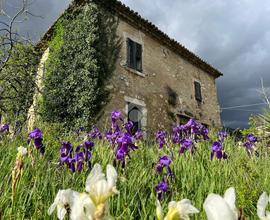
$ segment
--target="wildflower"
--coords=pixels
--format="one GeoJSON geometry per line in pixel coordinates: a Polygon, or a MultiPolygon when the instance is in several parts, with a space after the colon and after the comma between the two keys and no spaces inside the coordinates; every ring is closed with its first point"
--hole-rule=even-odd
{"type": "Polygon", "coordinates": [[[191,148],[192,148],[193,144],[194,146],[193,140],[189,139],[184,139],[180,142],[181,145],[181,147],[179,153],[180,154],[186,153],[184,152],[186,151],[191,148]]]}
{"type": "Polygon", "coordinates": [[[115,156],[115,160],[121,161],[122,162],[122,166],[124,169],[126,161],[126,157],[128,157],[130,158],[129,152],[132,150],[133,151],[139,148],[134,144],[135,139],[129,134],[127,133],[123,133],[117,138],[117,142],[118,146],[117,147],[115,156]]]}
{"type": "Polygon", "coordinates": [[[166,142],[165,139],[167,134],[166,131],[162,131],[160,130],[156,132],[156,139],[159,144],[159,148],[163,148],[166,142]]]}
{"type": "Polygon", "coordinates": [[[41,154],[44,154],[45,152],[45,147],[43,145],[42,141],[43,141],[42,137],[42,133],[40,129],[39,128],[35,128],[34,130],[29,133],[29,141],[32,140],[34,140],[34,144],[36,148],[36,149],[40,150],[41,154]]]}
{"type": "Polygon", "coordinates": [[[70,143],[71,142],[67,142],[63,141],[60,149],[60,159],[61,163],[66,163],[70,157],[72,157],[73,148],[70,143]]]}
{"type": "Polygon", "coordinates": [[[158,199],[156,202],[156,207],[157,205],[156,211],[157,219],[160,220],[190,220],[189,215],[199,213],[199,210],[192,205],[190,200],[186,199],[184,199],[182,200],[177,202],[173,201],[170,202],[168,207],[169,207],[168,213],[166,215],[164,219],[163,215],[164,216],[162,208],[160,203],[158,199]]]}
{"type": "Polygon", "coordinates": [[[163,180],[164,181],[159,182],[157,186],[156,185],[155,190],[157,194],[158,200],[162,200],[164,196],[164,195],[168,190],[168,183],[163,180]]]}
{"type": "Polygon", "coordinates": [[[214,142],[211,147],[211,161],[213,158],[215,154],[217,158],[218,159],[227,159],[227,154],[223,151],[223,147],[221,142],[217,141],[218,142],[214,142]]]}
{"type": "Polygon", "coordinates": [[[256,138],[254,134],[248,134],[247,138],[249,142],[255,143],[256,141],[257,143],[257,136],[256,138]]]}
{"type": "Polygon", "coordinates": [[[22,175],[23,169],[23,160],[25,155],[26,157],[27,153],[27,149],[21,146],[17,148],[17,153],[15,165],[12,171],[12,202],[13,202],[15,197],[17,185],[22,175]]]}
{"type": "Polygon", "coordinates": [[[156,170],[158,173],[162,173],[163,172],[163,168],[165,168],[166,167],[168,172],[168,176],[173,176],[173,174],[170,167],[171,162],[171,158],[169,156],[165,155],[165,156],[160,157],[158,164],[156,166],[156,170]]]}
{"type": "Polygon", "coordinates": [[[25,148],[21,146],[17,148],[18,153],[17,154],[17,159],[19,157],[23,157],[27,155],[27,148],[25,148]]]}
{"type": "Polygon", "coordinates": [[[92,155],[91,154],[91,150],[93,149],[94,143],[90,141],[86,141],[82,144],[76,147],[73,157],[73,148],[69,142],[68,142],[63,141],[60,150],[60,161],[61,165],[66,164],[69,169],[73,172],[77,171],[81,172],[84,168],[85,166],[83,165],[88,164],[88,167],[91,167],[91,163],[90,160],[92,155]]]}
{"type": "Polygon", "coordinates": [[[209,135],[209,131],[207,127],[203,126],[200,133],[202,136],[204,140],[209,140],[209,136],[207,135],[209,135]]]}
{"type": "Polygon", "coordinates": [[[135,139],[138,140],[142,140],[144,136],[143,132],[140,130],[136,131],[136,132],[134,136],[135,139]]]}
{"type": "Polygon", "coordinates": [[[106,132],[105,136],[106,138],[109,142],[113,148],[114,148],[117,142],[117,138],[121,135],[121,132],[119,131],[112,131],[112,129],[110,130],[107,132],[106,132]]]}
{"type": "Polygon", "coordinates": [[[235,202],[236,198],[235,194],[235,190],[232,186],[231,188],[227,189],[223,197],[217,194],[212,194],[214,193],[209,194],[204,203],[203,206],[207,215],[208,220],[218,220],[222,219],[231,220],[237,220],[239,216],[237,208],[235,206],[235,202]]]}
{"type": "Polygon", "coordinates": [[[9,132],[9,125],[8,124],[4,124],[0,126],[0,133],[4,133],[9,132]]]}
{"type": "Polygon", "coordinates": [[[116,188],[117,177],[117,173],[114,167],[110,165],[107,165],[106,171],[107,179],[105,176],[102,172],[102,168],[99,164],[95,164],[95,165],[91,171],[86,181],[86,192],[88,192],[89,196],[96,206],[98,206],[105,203],[108,198],[114,195],[119,193],[117,189],[116,188]]]}
{"type": "Polygon", "coordinates": [[[132,134],[132,129],[134,125],[132,121],[128,121],[128,122],[123,124],[123,126],[129,134],[132,134]]]}
{"type": "Polygon", "coordinates": [[[64,219],[65,215],[69,213],[71,209],[72,211],[73,209],[73,207],[77,199],[79,198],[80,194],[77,192],[70,189],[66,189],[68,190],[59,190],[52,205],[49,207],[48,211],[48,215],[51,215],[53,211],[57,208],[57,216],[60,220],[64,219]]]}
{"type": "Polygon", "coordinates": [[[119,120],[123,120],[122,117],[122,113],[119,111],[113,111],[111,114],[111,119],[113,123],[114,123],[119,120]]]}
{"type": "Polygon", "coordinates": [[[259,197],[259,199],[257,203],[257,214],[260,220],[270,220],[270,212],[269,212],[265,210],[267,206],[270,201],[268,196],[266,192],[262,192],[264,193],[259,197]]]}
{"type": "Polygon", "coordinates": [[[248,154],[249,155],[251,155],[252,154],[254,149],[255,149],[255,144],[257,141],[257,137],[254,136],[254,134],[248,134],[247,139],[248,140],[244,143],[244,147],[245,147],[248,154]]]}
{"type": "Polygon", "coordinates": [[[116,187],[117,177],[117,173],[113,166],[107,164],[106,173],[106,178],[104,173],[102,173],[102,169],[99,164],[95,164],[88,177],[86,181],[86,193],[79,193],[70,189],[66,190],[61,190],[58,192],[53,204],[51,206],[48,211],[48,213],[50,216],[57,206],[57,214],[59,219],[63,219],[66,214],[70,214],[70,220],[103,220],[108,219],[108,204],[107,200],[112,196],[119,193],[116,187]]]}
{"type": "Polygon", "coordinates": [[[102,135],[98,128],[94,125],[91,132],[90,133],[89,132],[87,136],[92,139],[102,139],[102,135]]]}
{"type": "Polygon", "coordinates": [[[223,131],[225,132],[219,132],[218,137],[219,135],[219,140],[222,144],[224,142],[226,137],[228,136],[227,132],[223,131]]]}

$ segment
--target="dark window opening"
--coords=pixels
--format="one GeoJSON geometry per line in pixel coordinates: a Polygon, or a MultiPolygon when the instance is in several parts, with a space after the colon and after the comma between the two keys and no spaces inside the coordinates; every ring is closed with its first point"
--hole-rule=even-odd
{"type": "Polygon", "coordinates": [[[200,102],[202,101],[201,86],[202,85],[198,82],[196,81],[194,82],[195,94],[195,99],[200,102]]]}
{"type": "Polygon", "coordinates": [[[128,121],[132,121],[133,123],[132,134],[134,134],[139,130],[142,128],[142,114],[141,107],[136,105],[132,103],[128,103],[128,121]]]}
{"type": "Polygon", "coordinates": [[[142,45],[135,42],[128,38],[127,41],[127,63],[128,67],[129,67],[136,70],[140,72],[142,72],[142,45]]]}
{"type": "Polygon", "coordinates": [[[178,124],[182,124],[180,125],[186,124],[189,120],[191,118],[185,115],[178,114],[177,117],[178,115],[177,121],[178,119],[178,124]]]}

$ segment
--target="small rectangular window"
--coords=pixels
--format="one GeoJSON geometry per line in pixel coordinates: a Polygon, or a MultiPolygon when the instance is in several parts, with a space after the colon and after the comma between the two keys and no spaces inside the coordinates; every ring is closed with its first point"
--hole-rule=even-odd
{"type": "Polygon", "coordinates": [[[142,45],[140,44],[135,42],[128,38],[127,41],[127,63],[128,67],[129,67],[136,70],[140,72],[142,72],[142,45]]]}
{"type": "Polygon", "coordinates": [[[194,80],[195,95],[195,99],[200,102],[202,101],[201,86],[201,84],[199,82],[195,81],[194,80]]]}

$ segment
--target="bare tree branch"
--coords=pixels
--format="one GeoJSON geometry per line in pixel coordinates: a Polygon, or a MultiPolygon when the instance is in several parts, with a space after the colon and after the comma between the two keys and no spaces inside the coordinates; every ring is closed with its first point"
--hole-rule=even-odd
{"type": "Polygon", "coordinates": [[[263,98],[267,104],[268,106],[269,109],[270,107],[270,96],[269,92],[264,86],[263,80],[261,77],[261,92],[263,96],[263,98]]]}
{"type": "Polygon", "coordinates": [[[21,6],[15,14],[14,16],[10,17],[3,9],[1,10],[2,14],[3,15],[9,18],[10,18],[10,22],[8,23],[4,21],[0,21],[0,24],[4,25],[6,27],[0,29],[0,33],[2,33],[0,36],[0,48],[2,52],[2,57],[0,60],[0,73],[7,64],[11,56],[15,43],[17,43],[21,40],[26,40],[21,36],[16,32],[12,30],[14,29],[14,25],[17,21],[17,20],[20,16],[25,15],[27,18],[27,15],[32,14],[27,10],[28,4],[27,0],[22,0],[22,4],[21,6]]]}

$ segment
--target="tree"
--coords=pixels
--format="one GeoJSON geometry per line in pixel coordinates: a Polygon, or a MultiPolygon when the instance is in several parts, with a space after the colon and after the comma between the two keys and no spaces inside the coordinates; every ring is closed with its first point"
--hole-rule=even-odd
{"type": "Polygon", "coordinates": [[[27,0],[21,0],[21,4],[13,15],[11,16],[6,13],[3,6],[5,2],[1,1],[0,18],[1,18],[0,23],[0,120],[2,115],[11,123],[12,121],[16,125],[21,124],[26,120],[27,112],[32,102],[33,93],[35,89],[35,79],[36,65],[38,61],[38,55],[34,50],[32,43],[27,39],[20,35],[16,29],[16,24],[23,22],[29,15],[33,15],[28,11],[28,4],[27,0]]]}

